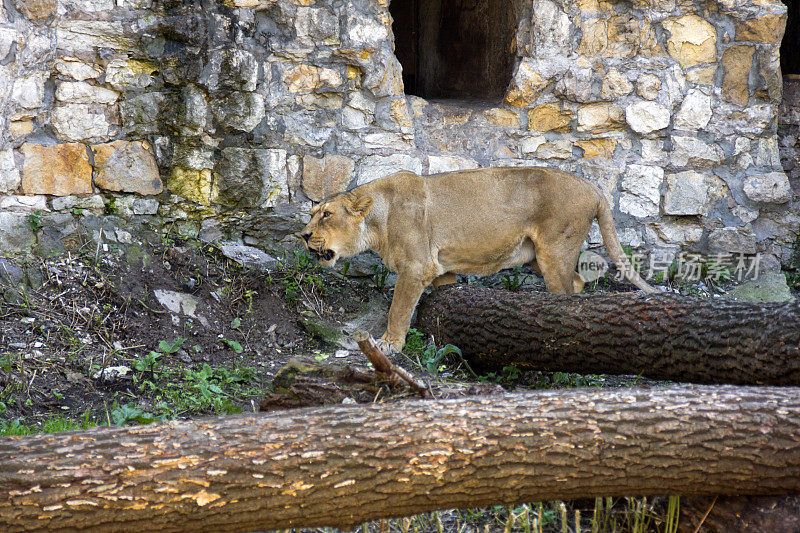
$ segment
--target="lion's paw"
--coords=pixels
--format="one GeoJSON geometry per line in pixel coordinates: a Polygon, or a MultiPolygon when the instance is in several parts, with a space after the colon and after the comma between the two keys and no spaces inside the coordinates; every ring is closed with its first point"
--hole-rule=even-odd
{"type": "Polygon", "coordinates": [[[402,350],[404,343],[399,341],[392,341],[391,339],[387,339],[384,334],[380,339],[376,341],[376,344],[383,354],[388,356],[394,354],[398,353],[402,350]]]}

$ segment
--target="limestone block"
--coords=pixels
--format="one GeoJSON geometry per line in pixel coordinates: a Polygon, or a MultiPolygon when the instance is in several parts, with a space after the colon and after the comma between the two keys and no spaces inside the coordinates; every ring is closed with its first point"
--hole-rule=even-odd
{"type": "Polygon", "coordinates": [[[762,90],[767,93],[762,98],[776,104],[781,103],[783,92],[782,77],[780,67],[780,48],[776,46],[774,47],[761,47],[757,49],[758,67],[758,71],[759,75],[757,89],[762,90]]]}
{"type": "Polygon", "coordinates": [[[667,154],[664,150],[664,140],[659,140],[641,139],[641,157],[643,161],[654,163],[665,164],[667,159],[667,154]]]}
{"type": "Polygon", "coordinates": [[[90,164],[85,145],[80,143],[70,143],[47,146],[38,144],[24,143],[20,149],[25,158],[22,169],[21,190],[23,194],[44,194],[60,196],[91,193],[92,168],[90,164]]]}
{"type": "Polygon", "coordinates": [[[143,195],[153,195],[161,193],[163,188],[153,150],[146,141],[131,141],[118,140],[107,144],[92,145],[92,149],[94,153],[94,166],[97,173],[95,180],[95,184],[102,189],[121,192],[133,192],[143,195]]]}
{"type": "Polygon", "coordinates": [[[19,120],[10,122],[8,128],[10,133],[12,137],[19,137],[27,135],[33,132],[34,128],[33,120],[29,119],[19,120]]]}
{"type": "Polygon", "coordinates": [[[659,239],[665,244],[673,244],[684,245],[699,242],[703,235],[703,227],[693,222],[683,221],[678,221],[662,220],[648,224],[648,228],[654,230],[659,239]]]}
{"type": "Polygon", "coordinates": [[[754,47],[746,45],[731,45],[724,51],[721,62],[724,70],[724,75],[722,83],[722,97],[727,101],[744,106],[748,104],[749,92],[748,79],[753,60],[754,47]]]}
{"type": "Polygon", "coordinates": [[[671,33],[667,41],[667,51],[674,58],[685,68],[701,63],[713,62],[716,58],[716,46],[717,34],[713,25],[695,14],[688,14],[680,17],[664,19],[662,26],[671,33]]]}
{"type": "Polygon", "coordinates": [[[546,138],[542,135],[534,135],[536,136],[526,137],[521,140],[519,145],[520,149],[523,154],[530,154],[534,153],[540,146],[546,142],[546,138]]]}
{"type": "Polygon", "coordinates": [[[693,171],[686,171],[667,175],[667,187],[664,199],[664,213],[668,215],[705,215],[712,202],[725,195],[727,187],[723,181],[715,176],[706,175],[693,171]]]}
{"type": "Polygon", "coordinates": [[[11,98],[17,105],[25,109],[35,109],[41,107],[44,97],[44,83],[47,77],[44,72],[38,72],[28,76],[17,78],[14,80],[11,98]]]}
{"type": "Polygon", "coordinates": [[[711,101],[711,96],[697,89],[691,89],[684,99],[675,117],[674,122],[675,128],[687,130],[700,130],[706,127],[712,116],[711,101]]]}
{"type": "Polygon", "coordinates": [[[315,45],[320,44],[331,45],[335,45],[339,43],[339,21],[334,12],[327,8],[315,7],[298,7],[294,23],[298,42],[315,45]]]}
{"type": "Polygon", "coordinates": [[[14,153],[12,149],[7,149],[3,150],[0,150],[0,193],[5,193],[14,191],[20,186],[20,173],[14,158],[14,153]]]}
{"type": "Polygon", "coordinates": [[[58,0],[16,0],[15,3],[18,10],[28,18],[36,21],[40,21],[46,19],[51,16],[56,14],[58,5],[58,0]]]}
{"type": "Polygon", "coordinates": [[[626,76],[617,69],[612,67],[603,79],[601,87],[601,96],[606,99],[615,99],[631,93],[633,89],[632,83],[628,80],[626,76]]]}
{"type": "Polygon", "coordinates": [[[561,75],[556,83],[553,91],[555,95],[570,101],[587,103],[596,100],[592,93],[593,85],[593,72],[591,68],[583,68],[576,66],[572,66],[561,75]]]}
{"type": "Polygon", "coordinates": [[[658,216],[659,212],[660,192],[660,187],[664,179],[664,172],[661,167],[633,164],[627,167],[626,172],[619,185],[623,191],[620,197],[620,210],[638,218],[653,216],[658,216]]]}
{"type": "Polygon", "coordinates": [[[39,211],[50,211],[47,206],[47,197],[42,195],[33,196],[29,195],[25,196],[8,195],[0,197],[0,211],[32,212],[39,211]]]}
{"type": "Polygon", "coordinates": [[[363,86],[371,92],[375,97],[398,96],[403,94],[402,68],[399,62],[393,53],[389,50],[381,48],[378,53],[371,56],[374,61],[367,70],[363,82],[363,86]]]}
{"type": "Polygon", "coordinates": [[[404,154],[393,154],[388,156],[374,155],[368,156],[363,159],[358,166],[357,177],[357,184],[361,185],[396,172],[405,170],[413,172],[417,174],[422,174],[422,161],[417,157],[404,154]]]}
{"type": "Polygon", "coordinates": [[[78,81],[84,81],[88,79],[96,79],[102,74],[101,70],[92,64],[84,62],[76,58],[66,56],[58,59],[55,64],[56,71],[64,76],[68,76],[78,81]]]}
{"type": "Polygon", "coordinates": [[[114,58],[107,64],[105,74],[105,82],[109,84],[114,88],[118,90],[142,89],[151,85],[153,81],[153,73],[160,69],[156,64],[138,60],[119,58],[114,58]]]}
{"type": "Polygon", "coordinates": [[[784,172],[779,171],[762,174],[758,174],[749,176],[744,180],[743,189],[748,198],[756,202],[773,203],[784,203],[792,200],[792,192],[788,178],[784,172]]]}
{"type": "Polygon", "coordinates": [[[563,4],[549,0],[539,0],[536,5],[535,15],[532,20],[531,37],[533,49],[538,57],[549,58],[561,55],[568,56],[573,46],[571,41],[572,25],[569,15],[565,12],[563,4]]]}
{"type": "MultiPolygon", "coordinates": [[[[209,105],[206,95],[199,87],[188,84],[181,89],[180,99],[177,105],[177,112],[174,118],[175,124],[182,135],[196,135],[202,133],[207,127],[210,116],[209,105]]],[[[257,102],[255,112],[258,113],[257,102]]]]}
{"type": "Polygon", "coordinates": [[[625,110],[625,117],[628,124],[635,132],[642,134],[647,134],[665,128],[669,126],[671,115],[668,109],[654,102],[640,101],[629,105],[625,110]]]}
{"type": "Polygon", "coordinates": [[[711,86],[715,85],[715,75],[718,68],[717,62],[709,65],[701,65],[693,67],[686,72],[686,80],[691,83],[697,85],[706,85],[711,86]]]}
{"type": "Polygon", "coordinates": [[[673,146],[673,150],[671,154],[671,161],[674,166],[679,167],[689,166],[693,168],[709,168],[722,162],[724,158],[724,153],[719,146],[706,143],[697,137],[681,136],[673,135],[672,140],[673,146]]]}
{"type": "Polygon", "coordinates": [[[256,93],[240,92],[233,92],[212,101],[212,111],[217,121],[223,129],[250,132],[264,119],[265,115],[264,97],[256,93]]]}
{"type": "Polygon", "coordinates": [[[735,37],[736,41],[748,41],[757,43],[772,44],[779,44],[783,37],[787,20],[787,13],[780,14],[771,14],[744,21],[738,21],[735,26],[735,37]]]}
{"type": "Polygon", "coordinates": [[[55,107],[52,112],[51,125],[59,138],[71,141],[104,138],[108,137],[110,125],[104,113],[91,108],[89,104],[77,104],[73,103],[55,107]]]}
{"type": "Polygon", "coordinates": [[[344,103],[344,99],[342,95],[337,93],[309,93],[307,94],[301,94],[297,95],[296,100],[297,104],[308,109],[320,108],[321,109],[341,109],[344,103]]]}
{"type": "Polygon", "coordinates": [[[61,0],[62,7],[67,9],[68,11],[77,10],[89,13],[111,10],[116,6],[115,0],[61,0]]]}
{"type": "Polygon", "coordinates": [[[551,83],[551,79],[540,71],[537,67],[537,63],[532,59],[527,57],[522,59],[515,72],[512,78],[510,86],[505,98],[506,103],[514,107],[522,108],[527,106],[534,102],[549,83],[551,83]]]}
{"type": "Polygon", "coordinates": [[[327,154],[321,158],[306,155],[303,160],[302,188],[307,197],[315,202],[345,191],[354,177],[355,161],[349,157],[333,154],[327,154]]]}
{"type": "Polygon", "coordinates": [[[377,48],[389,39],[389,28],[381,21],[370,14],[365,13],[357,7],[356,2],[350,1],[344,11],[347,15],[345,30],[345,35],[352,45],[368,47],[371,46],[377,48]]]}
{"type": "Polygon", "coordinates": [[[625,120],[624,114],[622,108],[615,104],[603,103],[596,103],[580,106],[577,112],[577,131],[582,132],[602,133],[613,131],[621,130],[625,120]]]}
{"type": "Polygon", "coordinates": [[[462,170],[474,169],[479,168],[479,164],[474,160],[458,156],[428,156],[428,174],[434,174],[462,170]]]}
{"type": "Polygon", "coordinates": [[[36,241],[36,237],[30,226],[28,219],[28,215],[24,213],[6,212],[0,211],[0,241],[4,253],[28,253],[36,241]]]}
{"type": "Polygon", "coordinates": [[[209,169],[197,170],[184,168],[175,166],[171,169],[166,179],[166,186],[170,192],[206,206],[211,205],[212,171],[209,169]]]}
{"type": "Polygon", "coordinates": [[[485,111],[484,115],[490,123],[497,126],[515,128],[519,126],[520,117],[518,113],[507,109],[499,108],[492,108],[485,111]]]}
{"type": "Polygon", "coordinates": [[[83,81],[69,82],[58,82],[55,94],[56,99],[62,102],[73,103],[87,103],[112,104],[116,102],[119,97],[118,92],[101,87],[95,86],[83,81]]]}
{"type": "Polygon", "coordinates": [[[301,64],[286,71],[282,78],[289,91],[293,93],[314,91],[324,87],[328,89],[338,87],[342,85],[343,81],[341,74],[337,71],[332,69],[305,64],[301,64]]]}
{"type": "Polygon", "coordinates": [[[572,144],[570,140],[566,139],[560,139],[551,142],[547,142],[538,147],[535,153],[535,156],[542,159],[572,159],[572,144]]]}
{"type": "Polygon", "coordinates": [[[550,131],[563,132],[567,132],[573,116],[571,110],[556,103],[547,103],[536,106],[528,111],[529,130],[536,131],[542,133],[550,131]]]}
{"type": "Polygon", "coordinates": [[[637,94],[647,100],[654,100],[658,97],[658,93],[662,84],[661,80],[655,75],[647,73],[642,73],[637,80],[637,94]]]}
{"type": "Polygon", "coordinates": [[[208,61],[200,75],[199,82],[212,90],[229,90],[254,91],[258,82],[259,64],[254,55],[246,50],[234,48],[226,48],[210,51],[208,61]]]}
{"type": "Polygon", "coordinates": [[[583,150],[585,160],[597,157],[612,158],[617,144],[617,140],[612,138],[593,138],[593,139],[577,141],[573,144],[583,150]]]}
{"type": "MultiPolygon", "coordinates": [[[[390,116],[392,120],[399,128],[403,130],[412,128],[413,124],[406,100],[403,97],[392,101],[390,105],[390,116]]],[[[519,121],[518,116],[509,111],[500,109],[496,110],[506,113],[513,114],[517,122],[519,121]]]]}
{"type": "Polygon", "coordinates": [[[708,237],[708,243],[710,251],[750,254],[755,254],[757,250],[756,247],[756,238],[752,229],[747,227],[725,227],[716,229],[711,232],[708,237]]]}
{"type": "Polygon", "coordinates": [[[130,32],[126,30],[126,26],[120,21],[114,21],[98,20],[96,17],[90,20],[68,19],[60,20],[56,26],[56,39],[59,49],[66,53],[77,55],[85,53],[94,54],[98,49],[103,48],[125,52],[132,52],[139,49],[139,39],[130,32]]]}
{"type": "Polygon", "coordinates": [[[231,207],[274,207],[277,203],[288,201],[288,183],[287,152],[281,149],[224,148],[215,168],[212,201],[231,207]]]}
{"type": "Polygon", "coordinates": [[[124,132],[139,135],[147,135],[164,131],[165,122],[164,117],[174,107],[174,101],[169,95],[161,92],[150,92],[138,94],[125,94],[119,104],[120,111],[124,132]]]}

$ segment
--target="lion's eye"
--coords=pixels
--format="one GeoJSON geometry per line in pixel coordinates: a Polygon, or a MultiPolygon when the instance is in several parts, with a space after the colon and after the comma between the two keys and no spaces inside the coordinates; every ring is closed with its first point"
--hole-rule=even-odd
{"type": "Polygon", "coordinates": [[[323,219],[327,218],[332,215],[332,212],[328,211],[324,211],[322,217],[323,219]]]}

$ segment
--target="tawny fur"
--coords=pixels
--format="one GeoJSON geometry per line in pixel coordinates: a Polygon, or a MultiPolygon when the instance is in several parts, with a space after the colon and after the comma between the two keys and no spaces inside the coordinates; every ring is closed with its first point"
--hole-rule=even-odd
{"type": "Polygon", "coordinates": [[[333,266],[338,258],[351,256],[369,249],[376,251],[388,267],[398,273],[386,331],[381,338],[383,347],[399,351],[403,347],[413,311],[425,287],[432,283],[437,286],[455,281],[455,274],[492,274],[503,268],[529,263],[542,274],[548,291],[555,293],[573,293],[582,291],[584,282],[575,271],[580,250],[593,220],[597,219],[609,255],[631,282],[646,292],[655,292],[631,267],[619,242],[607,200],[596,186],[581,178],[558,170],[537,168],[491,168],[452,172],[422,177],[410,172],[398,172],[324,201],[312,209],[310,222],[301,233],[309,249],[317,255],[322,266],[333,266]]]}

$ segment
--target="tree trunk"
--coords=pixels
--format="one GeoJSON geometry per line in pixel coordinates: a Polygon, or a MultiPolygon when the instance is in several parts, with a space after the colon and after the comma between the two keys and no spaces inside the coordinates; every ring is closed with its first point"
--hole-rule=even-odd
{"type": "Polygon", "coordinates": [[[7,532],[46,528],[68,531],[234,531],[327,525],[347,527],[378,517],[404,516],[436,509],[619,495],[768,495],[800,493],[800,388],[674,386],[660,389],[585,389],[450,400],[420,400],[396,403],[299,409],[259,416],[243,416],[0,439],[0,530],[7,532]]]}
{"type": "Polygon", "coordinates": [[[756,304],[717,299],[700,299],[669,295],[637,295],[632,293],[575,295],[557,295],[535,292],[513,292],[461,286],[434,292],[421,302],[418,309],[418,326],[434,335],[438,343],[451,343],[459,347],[467,360],[481,368],[499,368],[513,364],[534,370],[573,372],[585,374],[633,374],[655,379],[708,383],[800,385],[800,302],[773,304],[756,304]]]}

